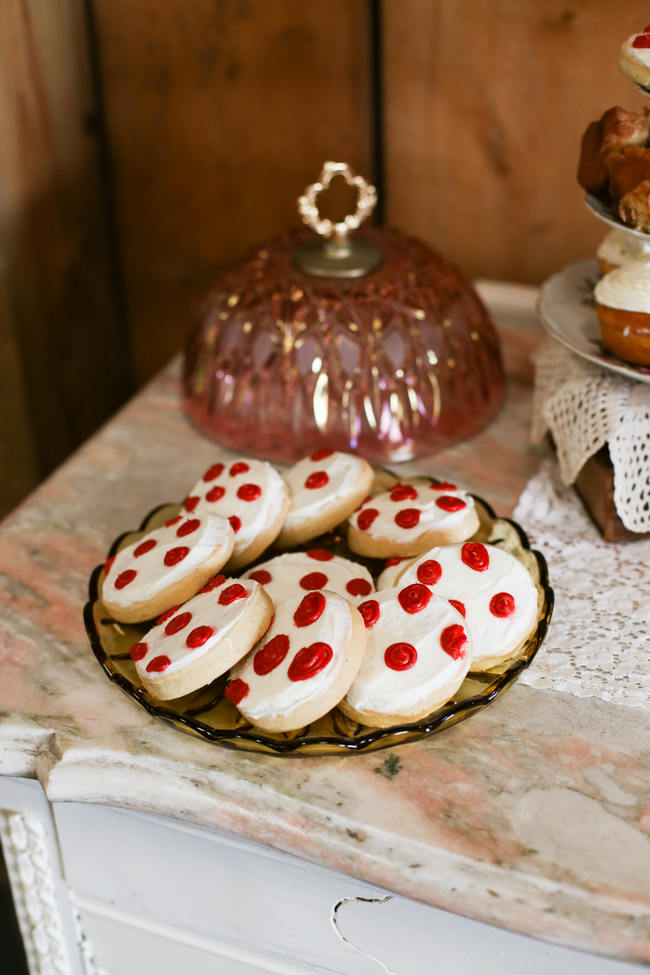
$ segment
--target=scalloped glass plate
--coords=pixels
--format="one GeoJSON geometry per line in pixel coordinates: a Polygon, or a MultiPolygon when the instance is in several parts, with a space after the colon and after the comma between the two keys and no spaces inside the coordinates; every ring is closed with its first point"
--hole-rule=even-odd
{"type": "MultiPolygon", "coordinates": [[[[110,618],[98,595],[103,574],[103,564],[93,571],[89,585],[89,601],[85,607],[84,618],[92,648],[106,675],[151,715],[167,720],[180,729],[229,748],[286,756],[305,756],[343,754],[376,750],[419,739],[449,727],[470,716],[489,704],[510,685],[531,662],[544,639],[553,610],[553,591],[549,585],[546,561],[540,553],[531,549],[524,531],[513,520],[497,517],[486,501],[476,498],[481,525],[472,539],[498,545],[513,554],[526,567],[538,591],[538,620],[536,628],[514,657],[486,672],[469,674],[454,697],[424,720],[381,729],[359,725],[346,717],[336,708],[312,725],[291,733],[262,733],[247,723],[232,704],[223,695],[227,674],[199,691],[173,701],[157,702],[139,683],[129,652],[131,644],[141,639],[149,624],[120,624],[110,618]]],[[[375,579],[383,568],[383,560],[362,559],[347,548],[344,535],[335,531],[311,542],[303,548],[322,547],[367,565],[375,579]]],[[[144,521],[139,530],[125,534],[115,541],[110,550],[111,555],[179,512],[180,504],[168,504],[155,509],[144,521]]],[[[381,491],[397,479],[383,471],[379,478],[381,491]]],[[[413,484],[428,482],[428,478],[401,479],[413,484]]],[[[259,561],[269,558],[268,550],[259,561]]]]}

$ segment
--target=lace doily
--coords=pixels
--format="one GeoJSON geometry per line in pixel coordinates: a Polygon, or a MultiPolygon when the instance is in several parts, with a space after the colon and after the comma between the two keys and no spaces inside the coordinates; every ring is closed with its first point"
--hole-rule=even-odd
{"type": "Polygon", "coordinates": [[[555,462],[549,458],[529,483],[520,498],[514,516],[547,559],[551,584],[555,592],[555,608],[547,637],[532,663],[519,679],[529,685],[567,692],[582,697],[595,696],[607,701],[650,710],[650,539],[615,544],[604,542],[573,490],[562,485],[555,462]]]}
{"type": "Polygon", "coordinates": [[[555,441],[561,476],[565,484],[572,483],[587,459],[607,443],[614,470],[614,501],[617,512],[626,528],[636,532],[650,532],[650,386],[610,373],[579,357],[548,337],[534,357],[536,374],[533,407],[532,438],[537,443],[549,429],[555,441]]]}

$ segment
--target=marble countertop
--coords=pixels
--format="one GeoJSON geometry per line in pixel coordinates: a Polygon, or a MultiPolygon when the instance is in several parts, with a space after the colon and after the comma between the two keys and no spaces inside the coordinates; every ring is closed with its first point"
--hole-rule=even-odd
{"type": "MultiPolygon", "coordinates": [[[[149,716],[106,679],[89,648],[82,617],[90,574],[117,535],[138,525],[145,514],[161,502],[180,499],[202,470],[223,452],[191,429],[180,410],[177,359],[74,455],[1,525],[0,537],[0,769],[3,774],[38,777],[49,799],[105,803],[171,816],[240,835],[310,859],[419,900],[513,930],[628,959],[650,960],[648,838],[650,815],[647,716],[637,709],[519,684],[473,718],[426,740],[367,755],[294,759],[235,752],[195,739],[149,716]]],[[[500,515],[511,514],[521,490],[538,467],[540,454],[527,446],[532,376],[530,353],[542,335],[532,310],[533,290],[484,286],[500,328],[509,378],[506,403],[496,421],[479,436],[426,462],[406,466],[409,472],[422,471],[460,481],[489,501],[500,515]]]]}

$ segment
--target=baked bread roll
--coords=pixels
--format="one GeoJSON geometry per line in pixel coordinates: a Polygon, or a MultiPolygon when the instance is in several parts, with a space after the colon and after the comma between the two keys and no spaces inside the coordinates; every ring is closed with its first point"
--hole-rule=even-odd
{"type": "Polygon", "coordinates": [[[610,170],[612,159],[628,147],[644,147],[650,139],[648,116],[646,112],[637,113],[615,106],[606,111],[600,119],[590,124],[583,135],[578,170],[578,182],[588,192],[598,196],[604,196],[609,192],[610,170]]]}

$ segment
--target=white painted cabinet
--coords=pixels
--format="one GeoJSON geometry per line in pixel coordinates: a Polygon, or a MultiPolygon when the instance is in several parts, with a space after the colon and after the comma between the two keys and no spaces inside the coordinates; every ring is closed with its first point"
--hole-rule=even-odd
{"type": "Polygon", "coordinates": [[[312,975],[316,973],[344,975],[417,975],[441,971],[464,975],[631,975],[645,969],[557,947],[450,914],[363,883],[345,875],[245,840],[174,820],[99,805],[61,802],[49,805],[37,781],[0,776],[0,803],[3,844],[32,975],[216,975],[312,975]]]}

